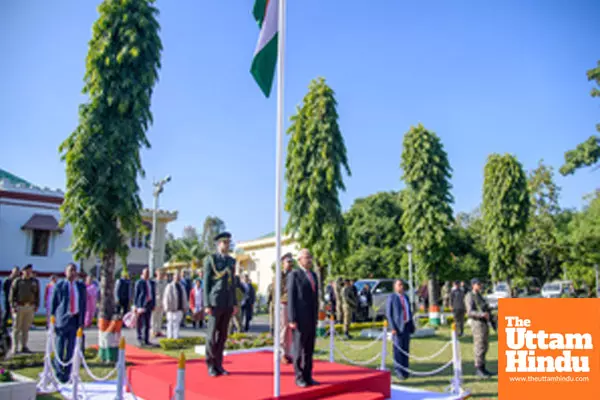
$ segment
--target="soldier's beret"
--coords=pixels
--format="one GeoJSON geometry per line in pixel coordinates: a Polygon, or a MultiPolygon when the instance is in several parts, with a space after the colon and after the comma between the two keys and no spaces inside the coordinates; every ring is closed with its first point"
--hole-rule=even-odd
{"type": "Polygon", "coordinates": [[[479,284],[482,282],[477,278],[473,278],[471,281],[471,285],[479,284]]]}
{"type": "Polygon", "coordinates": [[[214,240],[217,241],[221,240],[222,239],[231,239],[231,235],[232,236],[229,232],[222,232],[215,236],[214,240]]]}
{"type": "Polygon", "coordinates": [[[32,269],[32,264],[28,264],[26,265],[21,269],[24,270],[32,269]]]}

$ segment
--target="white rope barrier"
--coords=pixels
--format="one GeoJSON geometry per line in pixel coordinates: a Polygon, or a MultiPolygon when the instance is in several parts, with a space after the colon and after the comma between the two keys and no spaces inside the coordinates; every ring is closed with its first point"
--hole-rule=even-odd
{"type": "MultiPolygon", "coordinates": [[[[75,350],[73,356],[73,364],[71,372],[72,388],[72,399],[78,399],[79,394],[78,392],[80,384],[79,370],[80,368],[80,357],[79,357],[83,333],[81,326],[77,331],[75,343],[75,350]]],[[[82,390],[84,398],[87,398],[84,390],[82,390]]]]}
{"type": "Polygon", "coordinates": [[[82,364],[81,364],[86,372],[92,379],[96,381],[103,382],[109,380],[114,374],[114,373],[118,371],[118,367],[116,367],[110,371],[109,372],[106,376],[102,377],[98,377],[95,375],[93,373],[90,369],[85,360],[83,352],[79,348],[79,356],[82,362],[82,364]]]}
{"type": "Polygon", "coordinates": [[[401,352],[404,355],[415,360],[420,361],[427,361],[433,359],[437,357],[445,351],[449,346],[453,344],[453,340],[450,340],[437,352],[429,356],[423,357],[419,357],[409,353],[405,351],[399,346],[395,343],[393,343],[394,348],[401,352]]]}
{"type": "Polygon", "coordinates": [[[447,363],[436,369],[431,371],[415,371],[401,365],[394,360],[394,366],[412,375],[416,376],[425,377],[435,375],[443,371],[451,365],[453,364],[453,360],[448,361],[447,363]]]}
{"type": "Polygon", "coordinates": [[[341,357],[343,359],[349,363],[351,364],[364,366],[370,364],[374,362],[380,357],[381,353],[377,353],[374,357],[370,359],[365,361],[361,361],[353,360],[349,358],[342,352],[339,349],[335,348],[335,350],[341,357]]]}

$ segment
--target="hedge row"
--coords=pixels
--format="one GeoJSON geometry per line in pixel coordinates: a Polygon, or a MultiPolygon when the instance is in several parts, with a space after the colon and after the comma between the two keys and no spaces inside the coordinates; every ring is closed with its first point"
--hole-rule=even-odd
{"type": "MultiPolygon", "coordinates": [[[[228,337],[225,345],[225,349],[230,350],[262,347],[273,346],[273,338],[267,333],[263,333],[257,336],[253,336],[242,333],[234,333],[228,337]]],[[[176,339],[161,339],[159,342],[160,347],[164,350],[174,350],[187,349],[199,345],[206,345],[206,337],[198,336],[176,339]]]]}

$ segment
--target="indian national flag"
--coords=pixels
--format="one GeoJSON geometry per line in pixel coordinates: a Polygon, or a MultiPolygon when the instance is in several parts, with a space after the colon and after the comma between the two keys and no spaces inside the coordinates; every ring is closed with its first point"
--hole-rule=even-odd
{"type": "Polygon", "coordinates": [[[251,68],[251,72],[266,97],[269,97],[271,91],[277,59],[278,43],[278,0],[256,0],[254,5],[253,14],[260,28],[260,33],[251,68]]]}

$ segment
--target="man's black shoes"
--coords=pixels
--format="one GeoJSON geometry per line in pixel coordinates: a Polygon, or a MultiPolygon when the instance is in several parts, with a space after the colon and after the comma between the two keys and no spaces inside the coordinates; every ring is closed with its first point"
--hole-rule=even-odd
{"type": "Polygon", "coordinates": [[[298,387],[305,388],[308,386],[307,382],[301,379],[297,379],[296,382],[296,384],[298,387]]]}
{"type": "Polygon", "coordinates": [[[208,371],[208,375],[212,377],[216,377],[220,375],[218,371],[214,368],[209,368],[208,371]]]}

